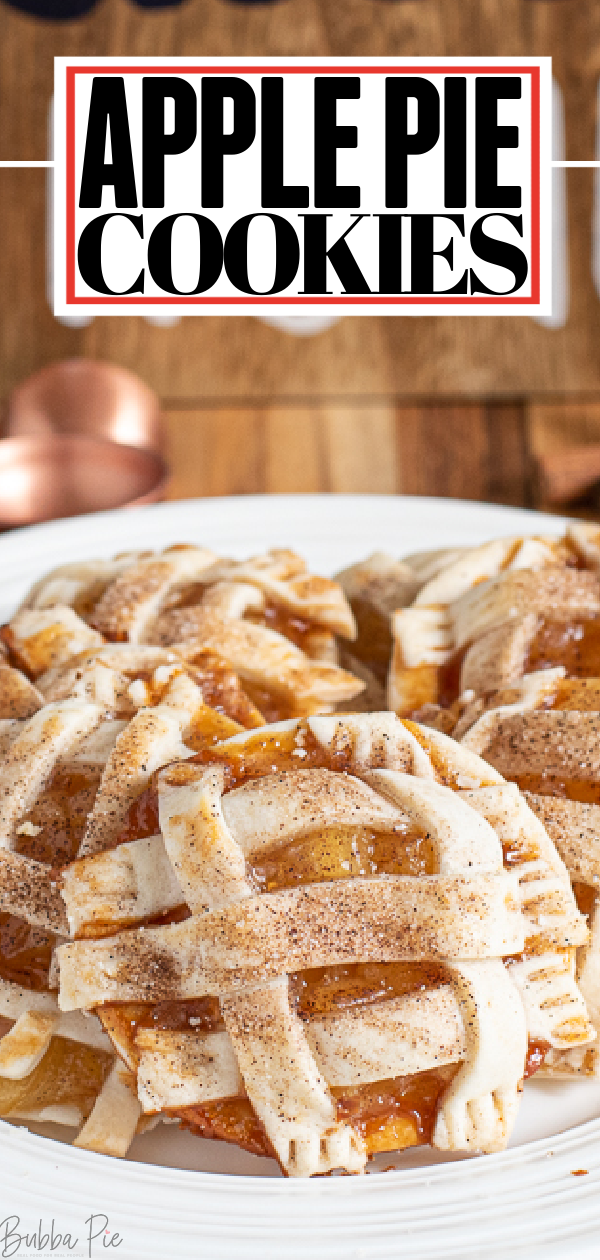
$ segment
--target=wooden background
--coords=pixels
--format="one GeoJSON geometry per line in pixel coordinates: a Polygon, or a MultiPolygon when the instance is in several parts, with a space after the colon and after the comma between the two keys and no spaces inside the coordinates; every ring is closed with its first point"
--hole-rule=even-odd
{"type": "MultiPolygon", "coordinates": [[[[508,502],[540,502],[533,457],[572,440],[600,440],[600,302],[593,288],[590,269],[593,171],[568,172],[571,309],[565,329],[547,331],[528,318],[346,318],[325,334],[305,339],[290,337],[251,318],[187,317],[174,329],[154,328],[139,318],[98,318],[85,330],[65,329],[54,320],[45,302],[45,172],[0,169],[0,396],[43,363],[77,354],[112,360],[133,369],[159,392],[165,407],[168,452],[174,468],[172,495],[301,490],[437,493],[508,502]]],[[[137,8],[126,0],[101,0],[91,16],[62,24],[20,15],[0,0],[0,159],[44,159],[54,55],[551,55],[566,101],[567,159],[588,159],[594,156],[596,91],[600,68],[600,5],[593,0],[290,0],[245,6],[226,0],[189,0],[180,7],[157,12],[137,8]]]]}

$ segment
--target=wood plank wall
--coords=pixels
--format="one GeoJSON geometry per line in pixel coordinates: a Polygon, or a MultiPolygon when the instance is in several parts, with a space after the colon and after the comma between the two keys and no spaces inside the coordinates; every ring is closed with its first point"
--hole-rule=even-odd
{"type": "MultiPolygon", "coordinates": [[[[250,318],[187,318],[174,328],[156,328],[139,318],[97,318],[87,329],[65,329],[53,319],[45,299],[45,234],[46,178],[43,171],[0,171],[0,397],[41,364],[76,354],[116,361],[136,371],[158,391],[164,403],[168,451],[174,468],[172,495],[285,490],[347,490],[446,494],[514,503],[541,502],[535,462],[546,451],[600,439],[600,303],[590,276],[593,172],[577,169],[568,173],[571,307],[566,328],[552,331],[526,318],[348,318],[318,337],[296,339],[250,318]]],[[[550,54],[566,100],[567,158],[586,159],[594,154],[597,81],[600,69],[600,5],[589,0],[283,0],[273,4],[242,5],[226,0],[188,0],[178,8],[142,11],[127,0],[100,0],[91,16],[64,24],[42,21],[17,13],[0,0],[0,158],[44,158],[54,55],[523,55],[550,54]]]]}
{"type": "MultiPolygon", "coordinates": [[[[567,327],[553,332],[527,318],[347,318],[319,338],[293,339],[250,318],[186,318],[177,328],[153,328],[139,318],[98,318],[85,330],[64,329],[54,321],[45,303],[45,173],[1,170],[0,175],[0,315],[0,375],[2,395],[41,363],[73,354],[112,359],[135,369],[167,399],[197,404],[379,396],[510,398],[521,395],[600,390],[600,304],[591,280],[592,171],[574,170],[568,174],[572,303],[567,327]]],[[[241,5],[228,0],[188,0],[181,7],[155,11],[138,9],[127,0],[101,0],[89,17],[66,23],[43,22],[18,13],[0,1],[0,159],[45,157],[48,108],[52,89],[52,59],[55,54],[469,55],[551,54],[566,100],[568,158],[583,159],[594,156],[596,86],[600,64],[600,6],[590,0],[284,0],[274,4],[241,5]]]]}

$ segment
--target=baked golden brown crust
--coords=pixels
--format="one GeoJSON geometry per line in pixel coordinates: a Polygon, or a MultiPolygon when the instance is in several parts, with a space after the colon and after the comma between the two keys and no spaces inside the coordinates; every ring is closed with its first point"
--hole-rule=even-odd
{"type": "MultiPolygon", "coordinates": [[[[598,914],[600,807],[598,736],[600,725],[600,605],[599,601],[600,533],[597,526],[577,524],[556,542],[523,539],[495,568],[484,574],[480,563],[485,547],[465,552],[460,563],[469,580],[458,589],[455,564],[439,570],[429,587],[422,587],[410,608],[396,614],[396,648],[390,676],[390,697],[401,710],[421,686],[420,696],[428,702],[427,719],[447,730],[527,792],[528,801],[555,842],[567,866],[581,907],[587,916],[591,935],[577,950],[576,974],[597,1030],[600,1026],[600,922],[598,914]],[[431,646],[437,633],[438,650],[435,662],[431,646]],[[419,650],[418,624],[424,626],[419,650]]],[[[560,1075],[597,1073],[600,1065],[595,1047],[585,1051],[554,1046],[543,1069],[560,1075]]],[[[529,984],[533,965],[527,964],[521,978],[529,984]]]]}
{"type": "MultiPolygon", "coordinates": [[[[270,1147],[289,1175],[310,1175],[337,1167],[359,1171],[368,1149],[363,1131],[342,1119],[331,1090],[352,1092],[397,1075],[453,1069],[431,1123],[431,1140],[443,1149],[501,1149],[514,1122],[529,1028],[520,986],[501,959],[523,954],[529,941],[542,940],[548,966],[555,964],[553,986],[537,993],[547,1009],[548,1043],[563,1047],[566,1035],[585,1045],[593,1034],[572,976],[558,978],[558,963],[587,933],[557,851],[519,794],[476,757],[449,739],[386,714],[311,717],[232,737],[200,759],[170,766],[158,776],[159,836],[128,844],[124,863],[118,851],[75,863],[64,882],[69,917],[85,937],[61,948],[61,1006],[100,1009],[115,1002],[133,1003],[139,1031],[120,1051],[137,1067],[140,1098],[149,1113],[164,1108],[186,1117],[213,1106],[233,1106],[243,1085],[270,1147]],[[306,1018],[291,1001],[290,977],[368,967],[429,967],[440,964],[446,982],[373,1003],[357,997],[351,1009],[337,1008],[306,1018]],[[148,909],[148,866],[158,867],[166,854],[191,916],[167,926],[129,926],[148,909]],[[221,1023],[160,1030],[145,1025],[141,1010],[169,1002],[196,1003],[218,998],[221,1023]],[[398,832],[381,870],[373,857],[357,877],[344,853],[368,833],[373,854],[398,832]],[[90,927],[100,922],[119,880],[124,899],[112,898],[115,934],[87,940],[90,927]],[[414,835],[422,874],[398,874],[405,835],[414,835]],[[257,892],[255,880],[265,863],[278,866],[284,886],[257,892]],[[490,1102],[473,1105],[474,1082],[490,1102]],[[99,889],[93,877],[100,857],[105,863],[99,889]],[[298,861],[319,863],[306,878],[298,861]],[[505,868],[503,843],[511,853],[505,868]]],[[[169,909],[159,899],[166,880],[152,886],[153,914],[169,909]]],[[[538,1015],[535,988],[528,996],[531,1022],[538,1015]]]]}
{"type": "MultiPolygon", "coordinates": [[[[275,550],[245,562],[220,559],[198,547],[178,547],[94,564],[65,566],[37,584],[4,634],[5,716],[0,728],[0,901],[31,934],[25,985],[0,973],[11,1030],[0,1042],[0,1111],[3,1077],[19,1072],[24,1083],[10,1114],[26,1114],[29,1081],[45,1070],[48,1090],[56,1089],[51,1062],[77,1043],[93,1058],[92,1083],[78,1109],[79,1145],[122,1156],[142,1119],[166,1112],[196,1130],[275,1155],[288,1176],[361,1171],[369,1154],[423,1140],[443,1150],[503,1150],[514,1123],[529,1048],[558,1062],[589,1054],[595,1035],[574,971],[576,951],[593,959],[584,975],[592,1004],[595,938],[576,902],[566,866],[535,808],[503,777],[500,751],[487,765],[472,747],[390,712],[332,713],[359,694],[365,683],[337,664],[336,635],[352,641],[356,625],[340,585],[311,575],[295,553],[275,550]]],[[[402,638],[406,669],[441,669],[456,642],[476,680],[492,649],[471,650],[493,635],[499,681],[521,667],[542,612],[527,599],[532,569],[542,575],[539,598],[592,618],[600,601],[597,573],[568,567],[563,549],[545,540],[501,540],[484,548],[359,566],[343,576],[348,591],[389,625],[395,599],[412,600],[402,638]],[[502,619],[508,607],[511,633],[507,640],[502,619]]],[[[589,880],[594,873],[573,837],[562,853],[589,880]]],[[[514,732],[500,725],[495,736],[514,758],[514,732]]],[[[588,745],[596,716],[576,715],[588,745]]]]}
{"type": "Polygon", "coordinates": [[[207,549],[181,545],[156,554],[135,554],[114,560],[63,566],[38,582],[2,634],[14,661],[42,683],[41,689],[56,699],[71,693],[69,671],[85,670],[84,686],[92,686],[93,665],[102,663],[118,669],[119,652],[107,650],[106,644],[137,646],[140,653],[172,655],[200,668],[208,656],[234,671],[266,717],[272,720],[294,713],[323,712],[360,694],[365,683],[338,665],[337,636],[351,640],[356,634],[353,613],[339,583],[309,573],[303,560],[292,551],[274,550],[246,561],[220,559],[207,549]]]}

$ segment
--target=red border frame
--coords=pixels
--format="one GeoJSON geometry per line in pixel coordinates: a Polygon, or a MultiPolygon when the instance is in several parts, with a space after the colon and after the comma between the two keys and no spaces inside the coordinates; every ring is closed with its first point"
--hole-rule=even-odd
{"type": "Polygon", "coordinates": [[[133,74],[174,73],[174,66],[128,66],[106,65],[67,66],[66,71],[66,269],[67,275],[66,296],[68,305],[121,305],[134,307],[140,305],[290,305],[366,305],[459,305],[466,307],[477,305],[538,305],[540,296],[540,66],[442,66],[411,65],[325,66],[294,65],[238,66],[176,66],[178,74],[281,74],[337,74],[458,73],[531,74],[531,252],[532,292],[530,297],[507,296],[473,297],[390,295],[310,297],[292,297],[270,296],[209,297],[188,295],[156,297],[101,296],[79,297],[75,296],[75,78],[77,74],[133,74]]]}

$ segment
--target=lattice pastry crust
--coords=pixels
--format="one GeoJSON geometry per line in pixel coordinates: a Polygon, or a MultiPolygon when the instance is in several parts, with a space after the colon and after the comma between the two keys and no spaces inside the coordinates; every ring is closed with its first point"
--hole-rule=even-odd
{"type": "MultiPolygon", "coordinates": [[[[310,576],[297,555],[277,550],[247,562],[222,560],[202,548],[184,547],[62,567],[36,585],[2,637],[8,650],[0,664],[0,906],[58,945],[43,989],[6,982],[0,1010],[10,1029],[0,1041],[0,1083],[21,1071],[23,1101],[11,1113],[39,1119],[48,1110],[34,1102],[36,1076],[63,1045],[83,1045],[104,1064],[93,1105],[61,1118],[84,1123],[76,1144],[123,1155],[136,1129],[160,1114],[176,1116],[195,1131],[222,1136],[275,1156],[289,1175],[361,1170],[369,1153],[427,1138],[441,1149],[493,1151],[504,1147],[514,1122],[528,1047],[556,1066],[594,1060],[594,1032],[575,974],[575,949],[590,959],[585,987],[595,1016],[595,927],[590,940],[565,867],[534,806],[467,747],[387,712],[336,716],[327,710],[351,702],[364,684],[337,663],[336,636],[353,639],[354,619],[339,585],[310,576]],[[57,782],[84,782],[63,829],[72,846],[57,857],[49,842],[57,782]],[[434,1083],[434,1101],[419,1130],[401,1099],[434,1083]],[[369,1098],[390,1096],[389,1113],[369,1128],[369,1098]],[[262,726],[273,714],[292,714],[291,720],[262,726]]],[[[386,618],[396,598],[435,599],[448,610],[482,586],[483,570],[517,579],[532,565],[562,576],[576,544],[516,540],[491,546],[474,564],[470,550],[413,557],[387,575],[385,558],[373,567],[367,601],[386,618]]],[[[359,570],[343,581],[353,601],[366,575],[359,570]]],[[[587,580],[587,615],[594,610],[596,574],[579,572],[587,580]]]]}
{"type": "Polygon", "coordinates": [[[533,671],[529,661],[542,654],[549,627],[592,622],[600,611],[600,552],[597,526],[571,525],[562,539],[525,538],[502,539],[467,550],[440,568],[422,585],[408,606],[400,606],[392,615],[393,648],[388,679],[388,706],[403,715],[440,701],[446,705],[460,697],[483,696],[512,686],[533,671]]]}
{"type": "MultiPolygon", "coordinates": [[[[600,867],[600,804],[593,803],[598,797],[600,711],[552,710],[532,707],[517,702],[485,712],[463,736],[463,745],[480,752],[507,775],[533,790],[526,792],[528,802],[552,838],[566,865],[577,893],[578,902],[589,916],[590,940],[577,951],[576,972],[578,985],[585,998],[594,1026],[600,1030],[600,944],[599,921],[600,867]]],[[[566,1048],[547,1056],[543,1070],[557,1074],[596,1075],[600,1072],[600,1061],[595,1046],[584,1053],[566,1048]]],[[[548,701],[547,692],[536,700],[539,705],[548,701]]]]}
{"type": "Polygon", "coordinates": [[[359,1172],[370,1148],[365,1128],[349,1123],[344,1099],[378,1082],[452,1067],[431,1122],[431,1141],[441,1149],[494,1150],[504,1147],[514,1121],[528,1042],[543,1024],[545,1046],[587,1045],[594,1035],[568,963],[571,951],[588,937],[565,868],[540,822],[514,787],[453,740],[388,714],[310,717],[240,734],[191,759],[169,766],[158,775],[159,834],[79,858],[64,874],[63,892],[71,929],[80,938],[60,948],[60,1006],[65,1011],[98,1009],[122,1057],[136,1074],[143,1111],[176,1113],[195,1128],[208,1109],[251,1103],[264,1143],[289,1175],[311,1175],[339,1168],[359,1172]],[[292,996],[299,974],[373,966],[380,976],[384,965],[425,968],[422,981],[385,994],[387,1000],[335,1004],[307,1018],[292,996]],[[213,1022],[201,1014],[179,1028],[157,1027],[150,1013],[164,1003],[205,1003],[213,999],[213,1022]],[[554,969],[552,985],[521,982],[518,958],[542,947],[545,971],[554,969]],[[387,859],[357,859],[354,847],[367,833],[374,847],[388,843],[387,859]],[[411,875],[400,865],[401,835],[416,847],[411,875]],[[178,908],[186,905],[189,917],[159,927],[151,921],[178,908]],[[137,1034],[120,1021],[118,1003],[129,1003],[137,1034]]]}
{"type": "MultiPolygon", "coordinates": [[[[0,915],[0,973],[14,977],[0,980],[0,1113],[12,1118],[83,1125],[75,1144],[106,1153],[124,1155],[141,1122],[135,1078],[115,1056],[113,1046],[95,1016],[61,1015],[57,1002],[54,946],[69,932],[58,867],[79,848],[88,853],[115,842],[129,810],[158,768],[172,760],[189,757],[206,742],[264,721],[240,689],[236,676],[221,667],[202,672],[167,650],[120,644],[106,646],[46,672],[36,687],[10,666],[1,667],[8,686],[0,692],[0,915]],[[208,707],[199,683],[203,683],[220,712],[208,707]]],[[[176,882],[166,861],[163,870],[166,881],[176,882]]]]}
{"type": "Polygon", "coordinates": [[[304,561],[291,551],[274,550],[244,562],[222,559],[203,548],[176,545],[159,554],[137,553],[108,561],[77,563],[60,567],[35,585],[3,634],[17,664],[36,680],[71,662],[74,667],[100,653],[106,642],[165,648],[195,664],[214,656],[235,670],[247,688],[257,691],[269,717],[326,711],[359,695],[365,683],[337,665],[336,636],[351,638],[355,636],[354,616],[339,584],[308,573],[304,561]]]}
{"type": "MultiPolygon", "coordinates": [[[[596,842],[600,820],[598,733],[600,729],[600,664],[598,622],[600,611],[600,532],[597,526],[572,525],[546,558],[539,552],[540,540],[523,541],[517,553],[518,569],[505,565],[495,576],[478,573],[478,580],[445,607],[443,614],[450,629],[448,650],[455,658],[448,712],[431,712],[431,720],[449,730],[468,747],[529,792],[526,797],[552,837],[567,866],[580,904],[590,920],[590,940],[577,952],[576,976],[596,1028],[600,1029],[600,935],[599,924],[600,858],[596,842]]],[[[545,1060],[544,1071],[582,1075],[599,1072],[598,1051],[555,1047],[545,1060]]],[[[423,589],[409,611],[397,613],[400,640],[419,602],[432,599],[423,589]]],[[[526,988],[538,973],[536,962],[521,966],[519,974],[526,988]]],[[[403,683],[397,668],[389,686],[398,699],[403,683]]],[[[431,685],[439,691],[446,657],[431,685]]],[[[471,564],[486,548],[466,553],[471,564]]],[[[407,655],[401,646],[396,652],[396,664],[407,655]]],[[[434,580],[443,586],[449,575],[442,573],[434,580]]]]}

